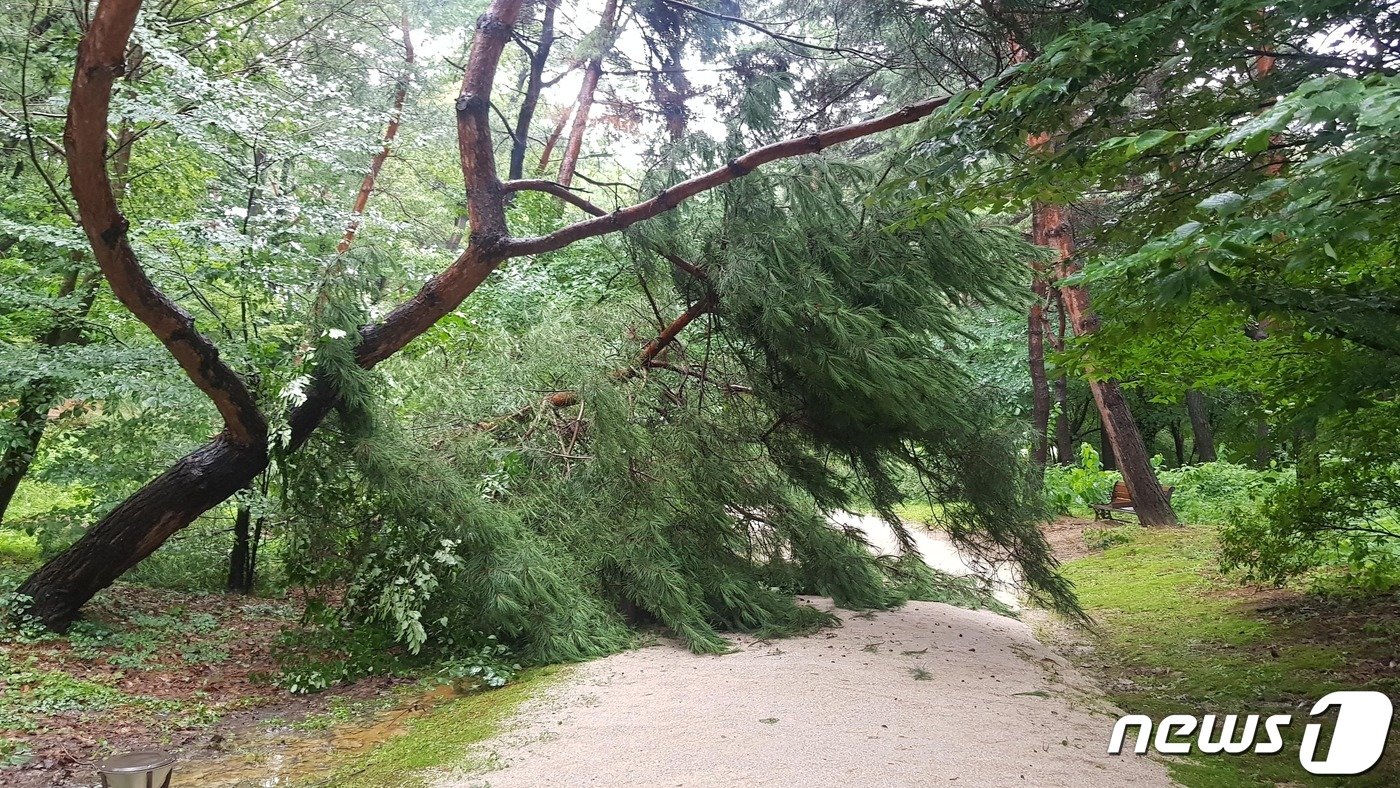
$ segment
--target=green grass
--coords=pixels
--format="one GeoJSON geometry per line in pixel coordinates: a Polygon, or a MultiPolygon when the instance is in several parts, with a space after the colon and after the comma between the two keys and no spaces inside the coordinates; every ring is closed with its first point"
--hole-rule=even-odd
{"type": "Polygon", "coordinates": [[[410,722],[407,730],[338,769],[329,784],[354,788],[397,788],[426,784],[424,770],[440,767],[480,768],[489,764],[469,761],[467,752],[472,745],[492,737],[523,702],[568,669],[562,666],[549,666],[526,671],[516,680],[500,689],[475,693],[449,701],[410,722]]]}
{"type": "MultiPolygon", "coordinates": [[[[1382,680],[1373,681],[1361,675],[1349,676],[1346,670],[1363,651],[1392,655],[1400,645],[1400,627],[1382,627],[1368,635],[1360,631],[1337,631],[1334,637],[1318,636],[1314,612],[1295,622],[1261,614],[1231,591],[1237,587],[1218,574],[1215,529],[1202,527],[1178,529],[1143,529],[1131,542],[1066,564],[1065,574],[1074,581],[1086,611],[1098,622],[1099,656],[1110,665],[1108,680],[1111,699],[1130,713],[1146,714],[1157,720],[1170,713],[1293,713],[1295,723],[1284,730],[1290,741],[1282,754],[1271,756],[1194,756],[1172,762],[1173,777],[1188,786],[1272,785],[1282,781],[1314,786],[1336,783],[1306,774],[1296,758],[1307,706],[1329,691],[1345,689],[1395,690],[1382,680]]],[[[1348,778],[1348,785],[1400,785],[1400,770],[1394,741],[1380,764],[1361,778],[1348,778]]]]}
{"type": "Polygon", "coordinates": [[[21,568],[36,566],[40,559],[40,549],[35,537],[21,531],[5,528],[0,528],[0,565],[21,568]]]}

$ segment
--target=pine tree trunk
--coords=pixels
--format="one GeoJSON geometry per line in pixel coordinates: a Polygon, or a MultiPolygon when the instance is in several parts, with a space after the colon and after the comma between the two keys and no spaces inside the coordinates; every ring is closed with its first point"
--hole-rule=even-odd
{"type": "Polygon", "coordinates": [[[602,74],[604,58],[610,48],[618,14],[618,0],[607,0],[597,32],[601,40],[598,45],[600,49],[587,63],[571,128],[570,135],[561,164],[558,182],[566,187],[571,185],[575,173],[597,88],[602,74]]]}
{"type": "Polygon", "coordinates": [[[175,465],[131,496],[83,534],[77,543],[44,565],[26,580],[16,593],[33,598],[28,612],[56,631],[64,631],[89,599],[157,549],[170,536],[247,485],[267,466],[268,456],[264,449],[240,446],[222,435],[178,461],[175,465]]]}
{"type": "MultiPolygon", "coordinates": [[[[1115,461],[1133,500],[1135,514],[1143,525],[1174,525],[1178,520],[1152,469],[1145,444],[1118,382],[1112,379],[1097,380],[1091,377],[1089,385],[1099,411],[1106,438],[1111,445],[1115,461]]],[[[1059,251],[1059,278],[1064,279],[1078,272],[1079,267],[1073,256],[1074,244],[1066,206],[1037,202],[1033,208],[1036,241],[1059,251]]],[[[1100,319],[1093,311],[1089,290],[1082,286],[1062,286],[1061,295],[1072,329],[1077,336],[1089,335],[1098,329],[1100,319]]]]}
{"type": "Polygon", "coordinates": [[[1214,462],[1217,458],[1212,427],[1210,421],[1207,401],[1202,391],[1193,389],[1187,391],[1185,398],[1186,407],[1191,424],[1194,445],[1197,458],[1200,462],[1214,462]]]}

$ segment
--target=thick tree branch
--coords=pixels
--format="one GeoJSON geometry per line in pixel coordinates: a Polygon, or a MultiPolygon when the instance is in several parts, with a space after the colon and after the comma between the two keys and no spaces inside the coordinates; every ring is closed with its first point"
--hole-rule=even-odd
{"type": "Polygon", "coordinates": [[[559,183],[545,179],[524,179],[509,181],[502,185],[503,192],[509,193],[519,191],[537,191],[549,194],[567,202],[594,216],[601,216],[606,215],[606,211],[592,203],[574,190],[559,183]]]}
{"type": "Polygon", "coordinates": [[[896,111],[876,118],[774,143],[746,153],[723,166],[694,177],[660,193],[650,199],[599,217],[575,223],[547,235],[513,240],[508,245],[508,256],[536,254],[554,251],[581,240],[618,231],[671,210],[690,198],[748,174],[759,167],[778,160],[819,152],[829,147],[876,133],[913,123],[928,116],[950,101],[952,97],[942,97],[910,105],[896,111]]]}
{"type": "Polygon", "coordinates": [[[494,0],[477,22],[470,58],[464,73],[462,88],[456,103],[457,122],[461,168],[468,192],[469,225],[472,243],[481,242],[492,246],[507,235],[502,191],[496,167],[490,124],[490,97],[501,54],[519,15],[522,0],[494,0]]]}
{"type": "Polygon", "coordinates": [[[241,378],[220,358],[217,348],[195,328],[194,319],[166,296],[153,283],[142,268],[129,241],[127,220],[119,211],[107,167],[106,151],[110,101],[114,79],[125,73],[127,48],[141,0],[104,0],[97,7],[90,26],[79,47],[64,136],[71,186],[81,223],[93,249],[94,256],[115,295],[161,341],[193,381],[212,401],[222,416],[229,439],[240,446],[263,446],[268,426],[241,378]]]}

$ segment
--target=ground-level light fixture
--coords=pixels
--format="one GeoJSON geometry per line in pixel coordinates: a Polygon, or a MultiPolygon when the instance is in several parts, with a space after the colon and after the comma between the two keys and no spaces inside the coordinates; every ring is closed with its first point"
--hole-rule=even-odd
{"type": "Polygon", "coordinates": [[[100,761],[97,766],[104,788],[169,788],[171,781],[175,756],[159,751],[140,751],[116,755],[100,761]]]}

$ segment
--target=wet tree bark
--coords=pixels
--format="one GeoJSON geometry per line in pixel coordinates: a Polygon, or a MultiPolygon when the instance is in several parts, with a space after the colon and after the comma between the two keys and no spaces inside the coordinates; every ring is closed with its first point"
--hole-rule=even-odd
{"type": "Polygon", "coordinates": [[[1212,427],[1210,422],[1208,404],[1204,394],[1199,390],[1194,389],[1186,391],[1185,402],[1191,426],[1196,456],[1199,462],[1214,462],[1217,458],[1212,427]]]}

